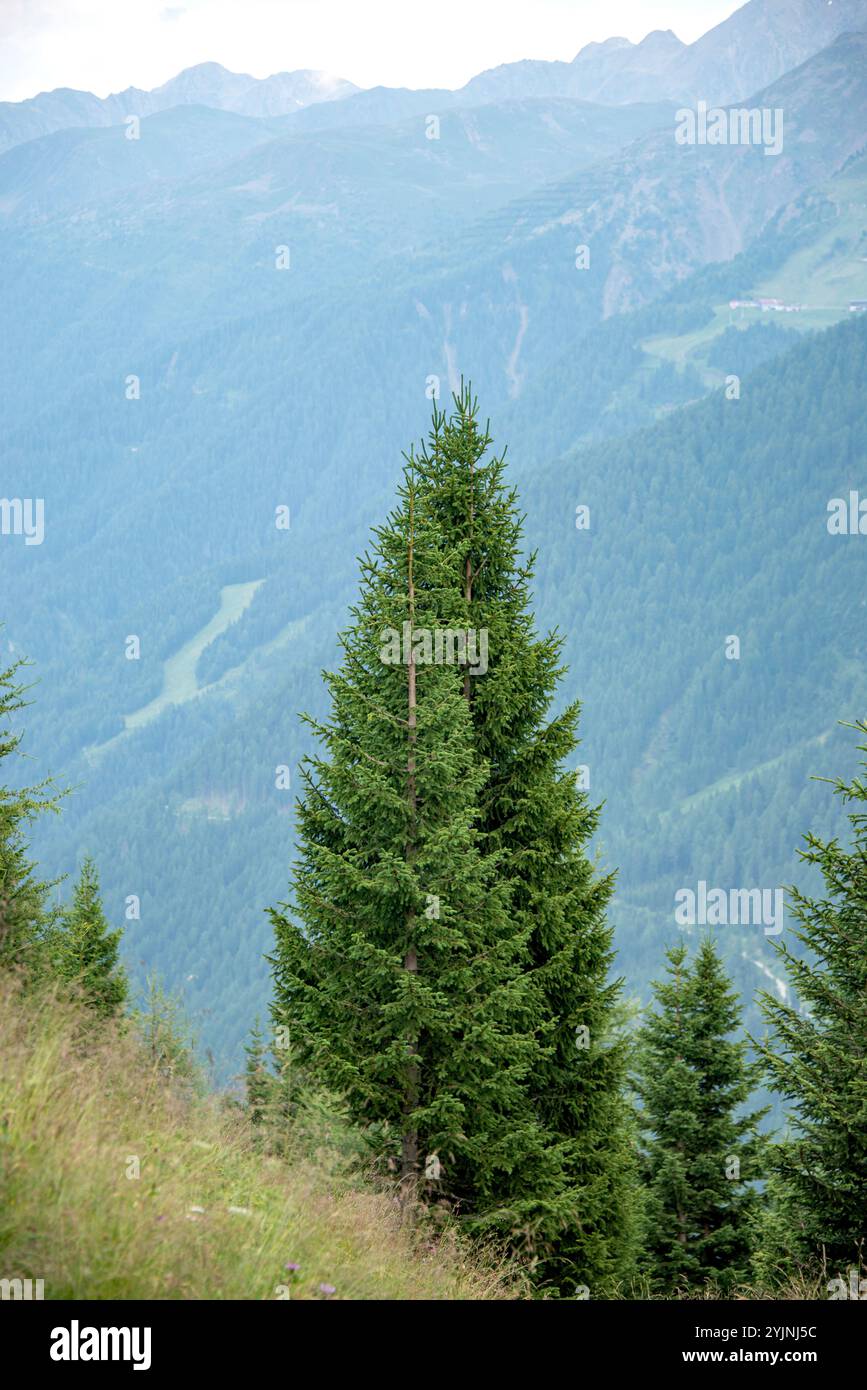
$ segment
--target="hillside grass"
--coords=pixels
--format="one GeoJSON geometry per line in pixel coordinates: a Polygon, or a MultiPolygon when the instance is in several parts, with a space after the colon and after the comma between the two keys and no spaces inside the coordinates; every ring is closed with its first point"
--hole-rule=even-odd
{"type": "Polygon", "coordinates": [[[234,623],[242,617],[264,579],[223,586],[221,590],[219,609],[209,622],[164,663],[164,679],[162,692],[142,708],[124,717],[125,730],[129,732],[149,724],[172,705],[181,705],[196,697],[200,692],[197,671],[199,659],[206,648],[234,623]]]}
{"type": "Polygon", "coordinates": [[[324,1136],[317,1149],[308,1136],[294,1157],[278,1159],[258,1150],[253,1126],[238,1106],[167,1078],[152,1062],[132,1026],[105,1025],[97,1030],[80,1008],[53,995],[24,994],[9,980],[0,982],[0,1277],[43,1279],[45,1299],[384,1299],[487,1300],[514,1297],[516,1289],[495,1262],[447,1233],[438,1237],[400,1209],[391,1196],[361,1182],[324,1136]]]}
{"type": "Polygon", "coordinates": [[[867,299],[867,262],[864,227],[867,210],[867,174],[857,165],[848,176],[837,176],[821,189],[837,214],[810,242],[791,253],[777,270],[755,284],[739,286],[733,282],[732,295],[741,298],[773,298],[804,304],[798,315],[764,313],[760,310],[731,310],[726,302],[713,306],[713,318],[699,329],[681,334],[652,336],[641,343],[644,353],[682,368],[689,363],[699,372],[707,389],[716,389],[724,383],[724,373],[708,366],[705,360],[707,349],[729,326],[746,327],[755,323],[769,322],[794,334],[825,329],[849,318],[849,301],[867,299]]]}
{"type": "MultiPolygon", "coordinates": [[[[152,1058],[133,1024],[95,1024],[90,1012],[53,992],[24,992],[9,978],[0,978],[0,1279],[43,1280],[45,1300],[503,1300],[533,1296],[523,1278],[491,1253],[401,1208],[393,1196],[360,1178],[351,1136],[329,1109],[313,1107],[284,1143],[288,1157],[263,1152],[257,1132],[238,1102],[207,1092],[194,1071],[173,1079],[152,1058]]],[[[735,1300],[814,1300],[827,1298],[829,1269],[802,1270],[786,1262],[773,1271],[768,1285],[740,1286],[726,1296],[735,1300]]],[[[706,1301],[720,1298],[716,1286],[662,1293],[640,1274],[605,1296],[618,1300],[706,1301]]]]}

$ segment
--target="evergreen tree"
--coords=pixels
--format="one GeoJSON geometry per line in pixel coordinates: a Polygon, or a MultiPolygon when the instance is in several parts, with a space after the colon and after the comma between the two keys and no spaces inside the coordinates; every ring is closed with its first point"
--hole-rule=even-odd
{"type": "Polygon", "coordinates": [[[550,709],[564,672],[558,634],[537,635],[529,599],[536,556],[521,559],[522,523],[515,492],[505,479],[505,454],[492,454],[490,429],[479,425],[477,402],[463,383],[450,418],[435,410],[431,432],[417,462],[422,486],[451,554],[450,585],[462,626],[487,638],[488,669],[482,678],[464,674],[464,694],[471,714],[473,744],[486,772],[479,791],[481,847],[496,858],[499,882],[508,886],[513,933],[527,943],[524,967],[533,977],[532,1020],[546,1051],[527,1079],[528,1099],[550,1143],[563,1157],[565,1180],[580,1194],[569,1219],[537,1223],[538,1276],[566,1289],[578,1281],[596,1290],[608,1279],[629,1274],[635,1224],[634,1145],[629,1114],[623,1098],[627,1062],[625,1044],[617,1035],[620,983],[608,978],[613,959],[612,931],[605,919],[614,877],[596,872],[587,852],[600,815],[566,763],[575,757],[580,706],[575,701],[554,715],[550,709]]]}
{"type": "Polygon", "coordinates": [[[758,1289],[773,1293],[785,1288],[789,1297],[801,1278],[806,1297],[824,1296],[824,1290],[815,1291],[821,1275],[821,1265],[812,1257],[798,1224],[793,1218],[791,1196],[776,1169],[773,1145],[769,1143],[766,1161],[768,1176],[755,1212],[752,1238],[752,1282],[758,1289]]]}
{"type": "Polygon", "coordinates": [[[52,938],[55,967],[60,978],[74,983],[97,1013],[106,1016],[115,1015],[121,1010],[127,998],[128,988],[126,976],[118,958],[121,929],[111,931],[105,917],[100,896],[98,873],[92,860],[88,857],[83,862],[70,906],[61,916],[59,926],[52,938]]]}
{"type": "MultiPolygon", "coordinates": [[[[32,974],[37,973],[45,963],[44,939],[52,917],[45,900],[49,886],[35,878],[33,862],[29,859],[25,831],[41,812],[58,810],[57,796],[49,793],[51,782],[45,781],[35,786],[16,789],[0,785],[0,964],[24,967],[32,974]]],[[[12,729],[11,720],[26,704],[26,688],[18,678],[24,663],[19,660],[0,672],[0,762],[19,753],[22,735],[12,729]]]]}
{"type": "Polygon", "coordinates": [[[252,1030],[249,1043],[245,1045],[245,1089],[247,1109],[251,1122],[255,1125],[261,1125],[265,1119],[271,1104],[274,1077],[267,1064],[267,1051],[265,1038],[257,1021],[252,1030]]]}
{"type": "Polygon", "coordinates": [[[669,979],[654,984],[657,1010],[649,1013],[639,1038],[638,1092],[643,1105],[642,1123],[645,1130],[644,1175],[647,1191],[646,1263],[655,1286],[667,1292],[712,1281],[724,1289],[747,1277],[749,1270],[750,1234],[757,1198],[754,1182],[762,1177],[762,1141],[755,1127],[766,1111],[743,1112],[759,1068],[745,1059],[747,1043],[730,1038],[741,1022],[738,1003],[710,937],[702,940],[691,969],[687,962],[687,946],[681,943],[667,952],[669,979]]]}
{"type": "MultiPolygon", "coordinates": [[[[773,1036],[761,1048],[771,1085],[793,1105],[794,1135],[774,1150],[774,1161],[782,1186],[782,1202],[788,1216],[792,1252],[826,1257],[836,1265],[861,1263],[867,1226],[867,781],[857,776],[850,781],[832,780],[835,793],[854,808],[848,813],[854,838],[850,849],[808,833],[799,857],[822,873],[825,895],[811,899],[796,888],[790,889],[796,923],[794,933],[806,952],[799,958],[782,941],[776,948],[798,1004],[790,1004],[763,993],[760,1004],[773,1036]]],[[[859,720],[852,728],[867,736],[867,721],[859,720]]],[[[867,743],[858,744],[859,751],[867,755],[867,743]]]]}
{"type": "Polygon", "coordinates": [[[135,1011],[133,1018],[148,1057],[154,1070],[167,1079],[181,1081],[200,1088],[203,1079],[195,1058],[195,1042],[178,997],[167,993],[161,981],[156,975],[147,976],[145,1008],[135,1011]]]}
{"type": "Polygon", "coordinates": [[[330,723],[310,722],[322,748],[302,769],[304,789],[299,808],[300,860],[294,879],[297,921],[286,907],[271,912],[276,938],[274,1023],[290,1030],[294,1058],[340,1096],[409,1190],[426,1191],[487,1228],[510,1234],[533,1225],[545,1205],[551,1218],[565,1220],[572,1197],[563,1187],[561,1155],[526,1102],[526,1080],[544,1052],[531,1023],[532,983],[525,970],[528,927],[509,918],[509,886],[501,880],[501,856],[483,852],[476,820],[487,769],[475,750],[461,668],[433,658],[435,634],[459,624],[448,580],[453,558],[428,507],[419,503],[415,468],[410,458],[398,508],[375,534],[375,546],[362,560],[361,597],[343,641],[341,670],[325,677],[332,698],[330,723]]]}

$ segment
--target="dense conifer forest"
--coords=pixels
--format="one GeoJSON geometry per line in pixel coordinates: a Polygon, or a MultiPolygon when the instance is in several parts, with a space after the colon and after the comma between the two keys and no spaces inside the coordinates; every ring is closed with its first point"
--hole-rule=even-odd
{"type": "MultiPolygon", "coordinates": [[[[867,1177],[864,1055],[867,1001],[867,780],[830,779],[848,831],[843,843],[808,831],[800,855],[822,883],[817,897],[791,886],[795,947],[774,943],[779,970],[791,987],[756,999],[765,1027],[760,1041],[742,1037],[742,1006],[713,940],[714,915],[668,950],[650,1008],[637,1019],[617,973],[610,910],[615,872],[600,870],[587,851],[602,814],[572,766],[578,745],[580,705],[553,706],[566,673],[563,635],[539,632],[530,603],[536,556],[523,553],[525,515],[468,384],[407,458],[396,502],[360,560],[360,595],[340,636],[341,664],[325,678],[326,712],[307,719],[314,749],[301,766],[299,854],[290,901],[272,908],[272,1027],[250,1032],[244,1101],[222,1101],[245,1114],[255,1153],[296,1156],[315,1112],[349,1173],[386,1192],[438,1241],[456,1239],[502,1263],[496,1274],[546,1298],[726,1296],[737,1290],[792,1296],[860,1270],[867,1177]],[[755,1093],[763,1080],[782,1101],[784,1122],[768,1133],[755,1093]]],[[[113,1027],[169,1087],[202,1085],[175,1004],[154,980],[146,1007],[130,1011],[118,930],[106,920],[95,859],[87,858],[62,904],[31,858],[28,838],[38,817],[63,813],[64,791],[45,781],[0,791],[0,955],[8,1008],[43,1011],[60,992],[84,1010],[70,1045],[90,1061],[113,1027]]],[[[6,771],[22,754],[26,662],[19,659],[0,674],[0,751],[6,771]]],[[[858,720],[849,736],[867,769],[867,722],[858,720]]],[[[20,1232],[13,1221],[5,1252],[20,1261],[20,1232]]]]}
{"type": "MultiPolygon", "coordinates": [[[[618,0],[610,17],[539,0],[514,61],[516,7],[445,55],[469,67],[455,86],[394,85],[298,64],[305,34],[285,17],[343,10],[348,33],[364,8],[205,1],[166,9],[123,0],[159,48],[160,81],[143,81],[148,57],[102,41],[83,1],[12,16],[33,37],[0,56],[0,144],[0,402],[4,423],[0,494],[0,1301],[36,1283],[50,1300],[472,1300],[674,1305],[867,1298],[867,422],[867,27],[862,0],[749,0],[723,17],[693,0],[686,43],[652,0],[618,0]],[[188,56],[218,9],[214,40],[295,68],[256,75],[188,56]],[[36,70],[95,63],[124,89],[37,86],[36,70]],[[588,36],[625,9],[652,12],[645,37],[588,36]],[[583,45],[539,57],[554,20],[583,45]]],[[[416,58],[431,62],[454,0],[443,0],[416,58]]],[[[378,63],[398,61],[390,23],[375,20],[378,63]]]]}

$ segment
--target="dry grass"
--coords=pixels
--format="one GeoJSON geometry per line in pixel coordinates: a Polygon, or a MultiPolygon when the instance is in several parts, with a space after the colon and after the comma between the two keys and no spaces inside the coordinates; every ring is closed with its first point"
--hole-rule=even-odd
{"type": "Polygon", "coordinates": [[[96,1035],[75,1006],[57,999],[23,996],[7,981],[0,983],[0,1277],[44,1279],[46,1299],[422,1299],[498,1299],[514,1295],[502,1271],[452,1238],[434,1241],[401,1215],[387,1194],[361,1189],[333,1170],[326,1158],[275,1159],[258,1152],[247,1119],[215,1098],[184,1095],[153,1070],[133,1034],[110,1026],[96,1035]],[[285,1270],[289,1261],[300,1265],[296,1274],[285,1270]]]}

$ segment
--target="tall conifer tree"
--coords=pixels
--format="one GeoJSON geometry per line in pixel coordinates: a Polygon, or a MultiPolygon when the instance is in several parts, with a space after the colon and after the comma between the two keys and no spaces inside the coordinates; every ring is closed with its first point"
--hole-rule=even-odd
{"type": "MultiPolygon", "coordinates": [[[[783,942],[776,947],[798,1004],[784,1002],[765,993],[760,1004],[773,1033],[761,1050],[771,1084],[793,1106],[794,1135],[773,1151],[781,1188],[780,1202],[787,1214],[793,1253],[818,1258],[823,1253],[836,1266],[864,1264],[867,1232],[867,780],[856,776],[849,783],[836,778],[830,785],[851,809],[849,816],[853,834],[851,849],[808,833],[800,858],[820,871],[826,888],[822,897],[812,898],[792,888],[796,936],[806,951],[796,957],[783,942]]],[[[867,737],[867,721],[860,720],[852,727],[867,737]]],[[[866,742],[857,745],[867,756],[866,742]]]]}
{"type": "Polygon", "coordinates": [[[478,1222],[508,1233],[533,1218],[541,1200],[561,1204],[560,1159],[525,1100],[526,1079],[543,1052],[528,1018],[531,983],[523,969],[529,927],[509,921],[509,886],[500,880],[500,856],[483,853],[476,821],[486,768],[475,750],[461,667],[434,659],[432,639],[458,615],[448,582],[453,558],[428,507],[419,503],[414,465],[410,459],[399,505],[362,561],[361,597],[343,641],[341,670],[325,677],[332,697],[329,723],[310,722],[321,749],[303,768],[304,789],[299,809],[300,861],[294,880],[297,919],[288,907],[272,912],[276,942],[274,1023],[289,1028],[294,1056],[346,1099],[353,1117],[367,1128],[409,1189],[426,1188],[478,1222]],[[508,1175],[535,1172],[515,1196],[508,1175]]]}
{"type": "Polygon", "coordinates": [[[613,881],[595,872],[586,851],[599,817],[565,765],[576,747],[577,703],[554,715],[550,709],[562,671],[558,636],[538,637],[528,603],[533,561],[520,560],[521,518],[500,457],[486,458],[491,442],[468,389],[460,391],[451,419],[436,411],[428,444],[409,464],[401,507],[379,534],[375,557],[364,559],[362,600],[346,640],[343,670],[329,679],[335,718],[314,727],[328,756],[312,760],[301,808],[302,860],[295,887],[301,926],[275,911],[275,1023],[288,1023],[303,1062],[317,1065],[366,1121],[386,1127],[404,1176],[443,1169],[440,1191],[479,1226],[493,1226],[529,1253],[538,1281],[566,1293],[583,1284],[596,1293],[631,1270],[635,1226],[634,1145],[624,1098],[625,1045],[616,1035],[619,985],[608,980],[613,940],[604,916],[613,881]],[[432,665],[421,641],[419,659],[385,668],[373,652],[384,626],[401,633],[408,628],[462,630],[476,669],[432,665]]]}
{"type": "Polygon", "coordinates": [[[766,1111],[743,1112],[759,1069],[746,1060],[747,1043],[730,1037],[740,1024],[739,1004],[711,940],[705,938],[690,969],[685,943],[668,951],[668,980],[654,984],[657,1007],[647,1018],[641,1034],[638,1091],[644,1106],[647,1266],[654,1284],[666,1292],[711,1281],[724,1288],[748,1277],[751,1223],[756,1201],[755,1181],[763,1176],[761,1157],[764,1144],[755,1127],[766,1111]]]}
{"type": "Polygon", "coordinates": [[[605,918],[614,878],[596,872],[587,851],[600,816],[567,764],[575,758],[580,707],[576,701],[554,714],[551,708],[564,672],[559,635],[538,636],[530,604],[535,555],[522,559],[522,520],[515,491],[505,480],[505,455],[493,453],[489,427],[480,427],[477,402],[463,383],[450,417],[435,410],[431,433],[419,460],[421,482],[452,557],[450,582],[464,626],[487,635],[489,668],[483,680],[463,682],[477,752],[487,771],[480,792],[482,846],[499,861],[498,877],[510,890],[512,929],[527,942],[526,967],[533,977],[532,1018],[547,1051],[528,1079],[528,1098],[552,1145],[563,1155],[566,1180],[578,1195],[570,1218],[537,1226],[540,1276],[566,1289],[577,1281],[597,1290],[605,1279],[629,1274],[634,1226],[634,1143],[623,1095],[627,1058],[624,1044],[616,1035],[620,985],[608,977],[613,959],[612,931],[605,918]]]}

